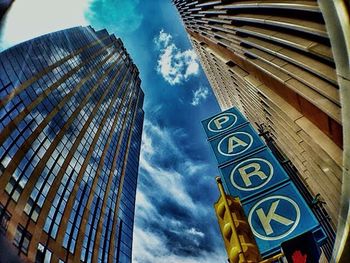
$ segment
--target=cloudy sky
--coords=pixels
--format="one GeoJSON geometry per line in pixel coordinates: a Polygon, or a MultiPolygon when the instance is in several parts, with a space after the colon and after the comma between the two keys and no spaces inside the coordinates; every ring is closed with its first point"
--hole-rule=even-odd
{"type": "Polygon", "coordinates": [[[0,49],[2,50],[12,45],[45,33],[73,26],[90,24],[96,29],[107,28],[110,33],[114,33],[121,38],[139,69],[145,94],[145,118],[136,209],[134,236],[133,261],[137,263],[178,262],[184,263],[205,262],[226,262],[226,256],[220,236],[212,204],[219,198],[214,178],[218,173],[213,156],[206,141],[200,122],[201,120],[219,112],[219,108],[195,54],[189,42],[175,8],[169,0],[16,0],[4,21],[0,33],[0,49]]]}

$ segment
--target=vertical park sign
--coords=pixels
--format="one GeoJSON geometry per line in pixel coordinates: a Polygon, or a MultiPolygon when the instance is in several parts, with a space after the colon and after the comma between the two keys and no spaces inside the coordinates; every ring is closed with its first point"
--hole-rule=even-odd
{"type": "Polygon", "coordinates": [[[209,142],[214,152],[221,175],[222,182],[229,195],[239,198],[253,233],[262,256],[267,257],[280,251],[281,243],[311,230],[319,246],[325,239],[325,234],[309,207],[282,167],[245,117],[235,108],[235,107],[202,121],[209,142]]]}

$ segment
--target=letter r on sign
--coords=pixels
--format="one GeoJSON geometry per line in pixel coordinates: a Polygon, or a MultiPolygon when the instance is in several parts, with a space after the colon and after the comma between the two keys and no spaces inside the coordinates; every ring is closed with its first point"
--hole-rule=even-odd
{"type": "Polygon", "coordinates": [[[243,181],[247,187],[252,185],[252,183],[250,179],[251,176],[259,176],[261,180],[264,180],[269,177],[262,171],[261,170],[260,171],[261,167],[259,163],[251,163],[249,164],[244,166],[238,169],[243,181]],[[249,170],[251,168],[255,169],[254,170],[248,173],[247,172],[248,168],[249,170]]]}

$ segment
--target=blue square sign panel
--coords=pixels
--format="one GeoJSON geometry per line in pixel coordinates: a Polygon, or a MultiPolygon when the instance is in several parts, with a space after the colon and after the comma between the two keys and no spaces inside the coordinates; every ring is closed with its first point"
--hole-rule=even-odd
{"type": "Polygon", "coordinates": [[[227,134],[225,134],[214,139],[210,143],[216,157],[219,166],[228,162],[231,162],[241,158],[265,146],[264,142],[260,138],[257,133],[249,123],[227,134]]]}
{"type": "Polygon", "coordinates": [[[240,127],[248,122],[246,118],[237,110],[238,109],[234,107],[230,109],[223,112],[212,117],[202,121],[202,124],[205,130],[208,139],[212,138],[222,133],[225,133],[231,130],[233,130],[240,127]]]}
{"type": "Polygon", "coordinates": [[[279,251],[281,243],[292,238],[308,231],[313,231],[320,226],[315,217],[294,185],[290,181],[270,191],[264,195],[261,195],[257,198],[251,200],[243,205],[243,208],[256,240],[259,250],[263,257],[279,251]]]}
{"type": "Polygon", "coordinates": [[[248,156],[223,167],[220,169],[222,176],[222,180],[229,194],[236,197],[239,197],[242,203],[245,203],[247,199],[253,198],[257,195],[279,185],[280,184],[289,180],[289,177],[268,148],[263,148],[263,149],[248,156]]]}

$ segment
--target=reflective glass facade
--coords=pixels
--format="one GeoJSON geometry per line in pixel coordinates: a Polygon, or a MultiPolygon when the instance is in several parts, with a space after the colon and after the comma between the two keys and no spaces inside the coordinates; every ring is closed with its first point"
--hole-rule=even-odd
{"type": "Polygon", "coordinates": [[[90,27],[76,27],[35,38],[0,53],[0,200],[1,234],[6,235],[21,256],[35,262],[131,262],[132,234],[140,147],[144,113],[142,109],[144,96],[140,86],[139,72],[126,51],[121,40],[104,30],[96,31],[90,27]]]}

